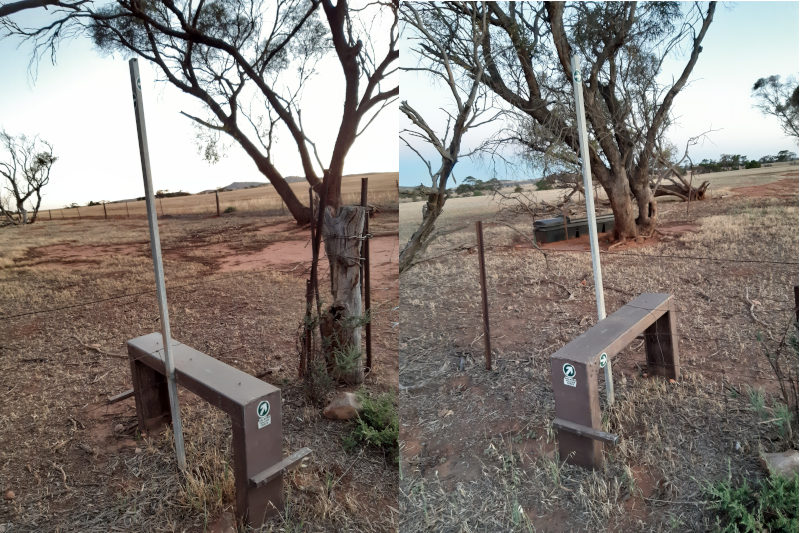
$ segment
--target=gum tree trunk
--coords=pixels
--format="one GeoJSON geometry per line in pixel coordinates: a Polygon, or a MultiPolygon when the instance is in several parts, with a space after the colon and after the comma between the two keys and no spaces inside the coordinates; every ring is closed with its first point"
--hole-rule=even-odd
{"type": "Polygon", "coordinates": [[[627,238],[634,238],[638,235],[636,221],[634,217],[630,198],[631,192],[626,179],[612,179],[610,183],[602,184],[611,204],[612,211],[615,219],[614,232],[614,239],[619,240],[627,238]]]}
{"type": "Polygon", "coordinates": [[[330,373],[337,381],[349,384],[360,384],[364,378],[361,351],[361,326],[363,322],[360,275],[360,264],[362,236],[366,209],[359,206],[341,206],[334,217],[334,210],[329,207],[325,209],[322,234],[330,267],[331,291],[333,302],[322,319],[321,330],[323,338],[323,348],[330,373]]]}

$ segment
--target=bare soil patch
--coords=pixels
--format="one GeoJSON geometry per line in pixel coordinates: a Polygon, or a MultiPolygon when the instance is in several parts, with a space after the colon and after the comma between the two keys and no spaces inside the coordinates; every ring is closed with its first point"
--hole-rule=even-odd
{"type": "Polygon", "coordinates": [[[732,192],[742,195],[753,197],[788,197],[797,196],[798,192],[798,185],[797,172],[793,173],[783,173],[782,176],[794,176],[792,177],[783,179],[767,184],[733,188],[732,192]]]}
{"type": "MultiPolygon", "coordinates": [[[[793,286],[797,283],[798,232],[797,193],[792,197],[727,196],[690,204],[660,204],[661,224],[654,238],[605,251],[601,256],[608,314],[643,292],[673,293],[677,303],[683,378],[675,384],[649,376],[640,339],[613,359],[617,403],[604,407],[604,428],[621,436],[620,446],[606,449],[606,466],[594,472],[567,465],[557,455],[552,423],[554,409],[549,372],[549,356],[597,321],[589,246],[577,239],[536,249],[530,243],[531,219],[496,216],[497,224],[484,224],[494,363],[492,371],[484,370],[481,309],[474,230],[467,214],[461,223],[465,227],[442,236],[426,253],[425,260],[403,275],[401,282],[400,382],[401,386],[401,531],[692,531],[713,529],[713,518],[704,506],[703,483],[726,479],[729,473],[752,481],[763,477],[757,452],[797,445],[796,426],[790,443],[780,437],[774,424],[764,422],[748,398],[751,391],[762,390],[770,407],[779,388],[764,353],[775,349],[794,314],[793,286]],[[467,364],[459,370],[461,355],[467,364]]],[[[459,228],[459,220],[451,217],[448,227],[459,228]]]]}
{"type": "MultiPolygon", "coordinates": [[[[109,405],[106,398],[130,388],[130,371],[124,346],[127,340],[159,329],[146,220],[44,222],[0,232],[0,437],[0,490],[14,490],[16,499],[0,502],[0,524],[14,531],[205,531],[234,507],[228,418],[185,390],[180,391],[189,472],[178,474],[169,432],[139,435],[133,398],[109,405]]],[[[160,220],[173,337],[182,342],[282,388],[284,454],[308,445],[314,452],[307,464],[285,477],[287,504],[264,531],[392,531],[397,529],[396,499],[397,465],[370,447],[346,452],[342,440],[351,430],[350,424],[322,419],[318,408],[308,404],[297,376],[297,336],[305,308],[305,265],[293,270],[266,259],[246,264],[245,259],[278,244],[301,246],[308,233],[287,219],[236,215],[217,218],[175,217],[160,220]],[[222,271],[221,264],[238,258],[247,269],[222,271]]],[[[394,276],[388,265],[373,270],[373,370],[363,386],[371,394],[397,389],[398,294],[396,257],[381,251],[392,246],[382,237],[377,263],[394,263],[394,276]]],[[[371,221],[376,234],[397,231],[397,211],[383,210],[371,221]]]]}

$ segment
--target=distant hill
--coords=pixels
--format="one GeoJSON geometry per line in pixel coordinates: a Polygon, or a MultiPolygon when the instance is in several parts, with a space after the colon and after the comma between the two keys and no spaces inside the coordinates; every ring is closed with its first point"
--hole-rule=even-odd
{"type": "Polygon", "coordinates": [[[232,183],[224,187],[217,189],[211,189],[202,191],[196,194],[207,194],[215,192],[215,190],[224,191],[232,191],[253,188],[269,185],[269,183],[263,182],[232,182],[232,183]]]}
{"type": "Polygon", "coordinates": [[[231,191],[259,187],[264,186],[269,184],[265,182],[233,182],[226,186],[221,188],[220,190],[225,191],[231,191]]]}

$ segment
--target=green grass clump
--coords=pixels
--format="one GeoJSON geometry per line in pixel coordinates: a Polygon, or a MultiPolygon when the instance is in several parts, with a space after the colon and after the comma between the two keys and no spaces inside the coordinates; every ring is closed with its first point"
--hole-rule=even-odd
{"type": "Polygon", "coordinates": [[[357,396],[362,405],[362,409],[355,420],[355,426],[349,435],[345,437],[344,448],[351,449],[360,444],[372,445],[380,448],[389,455],[392,461],[397,463],[399,458],[399,422],[394,393],[385,393],[374,397],[363,391],[358,391],[357,396]]]}
{"type": "Polygon", "coordinates": [[[744,479],[739,486],[734,486],[730,477],[726,480],[706,487],[705,491],[709,508],[715,513],[717,530],[725,533],[750,532],[798,532],[798,479],[795,475],[791,480],[781,476],[771,476],[751,486],[744,479]]]}

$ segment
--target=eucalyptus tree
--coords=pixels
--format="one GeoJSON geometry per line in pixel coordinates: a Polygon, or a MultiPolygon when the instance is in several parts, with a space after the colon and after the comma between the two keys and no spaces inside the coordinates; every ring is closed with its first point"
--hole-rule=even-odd
{"type": "Polygon", "coordinates": [[[42,199],[42,190],[49,182],[52,165],[56,162],[52,145],[38,137],[14,136],[3,130],[0,134],[0,191],[0,212],[8,222],[17,225],[35,223],[42,199]]]}
{"type": "Polygon", "coordinates": [[[352,353],[360,343],[360,297],[359,264],[346,259],[353,251],[344,252],[341,245],[363,230],[364,208],[342,205],[341,184],[345,161],[352,146],[380,112],[394,104],[399,93],[396,74],[398,27],[398,0],[366,2],[351,6],[349,0],[199,0],[133,0],[99,1],[84,0],[52,9],[47,23],[35,29],[4,21],[6,32],[32,42],[37,56],[49,53],[55,58],[57,46],[66,37],[87,34],[101,51],[133,54],[150,62],[164,79],[200,103],[201,112],[181,112],[203,131],[206,157],[218,158],[221,137],[240,145],[281,197],[294,219],[301,224],[312,222],[312,207],[304,204],[289,185],[281,169],[288,158],[284,146],[277,147],[277,136],[290,140],[302,166],[304,177],[318,196],[326,226],[322,232],[331,266],[332,312],[341,341],[336,349],[352,353]],[[325,132],[314,138],[307,126],[309,118],[304,112],[304,92],[321,62],[337,63],[337,77],[331,77],[329,93],[312,95],[318,99],[330,98],[330,107],[341,112],[339,120],[324,124],[325,132]],[[322,141],[330,144],[330,149],[321,148],[322,141]]]}
{"type": "MultiPolygon", "coordinates": [[[[615,232],[617,238],[627,238],[652,231],[657,219],[657,206],[650,179],[659,140],[671,122],[671,110],[676,97],[686,85],[702,51],[702,43],[713,19],[716,4],[668,2],[492,2],[484,4],[436,3],[441,17],[449,22],[438,28],[437,42],[447,37],[448,28],[460,20],[486,17],[490,30],[481,43],[481,82],[514,109],[518,118],[514,134],[510,137],[538,157],[575,164],[579,150],[572,90],[574,75],[570,62],[571,56],[576,55],[582,59],[581,83],[584,94],[589,141],[589,158],[592,174],[606,192],[616,219],[615,232]],[[664,70],[665,60],[682,57],[682,67],[670,77],[664,70]]],[[[453,42],[439,57],[446,57],[468,75],[476,71],[477,63],[465,40],[453,35],[453,42]]]]}
{"type": "Polygon", "coordinates": [[[404,100],[399,108],[411,125],[401,132],[401,141],[424,162],[432,185],[427,189],[422,221],[400,253],[399,266],[401,274],[412,266],[415,256],[426,249],[435,237],[435,224],[444,207],[447,197],[447,188],[454,168],[460,157],[464,157],[475,151],[474,147],[462,153],[462,137],[471,129],[492,121],[498,114],[491,110],[485,88],[481,84],[484,65],[480,52],[481,43],[488,31],[485,8],[481,15],[473,11],[471,16],[454,19],[451,26],[438,8],[426,2],[404,2],[400,9],[405,36],[410,45],[405,50],[414,66],[404,67],[406,71],[427,74],[445,90],[448,105],[441,108],[435,117],[420,110],[419,102],[404,100]],[[460,74],[450,59],[449,46],[465,47],[458,52],[470,56],[472,61],[472,69],[468,75],[460,74]],[[435,150],[435,157],[431,160],[423,155],[426,144],[435,150]],[[434,120],[443,123],[443,127],[438,127],[434,120]]]}

